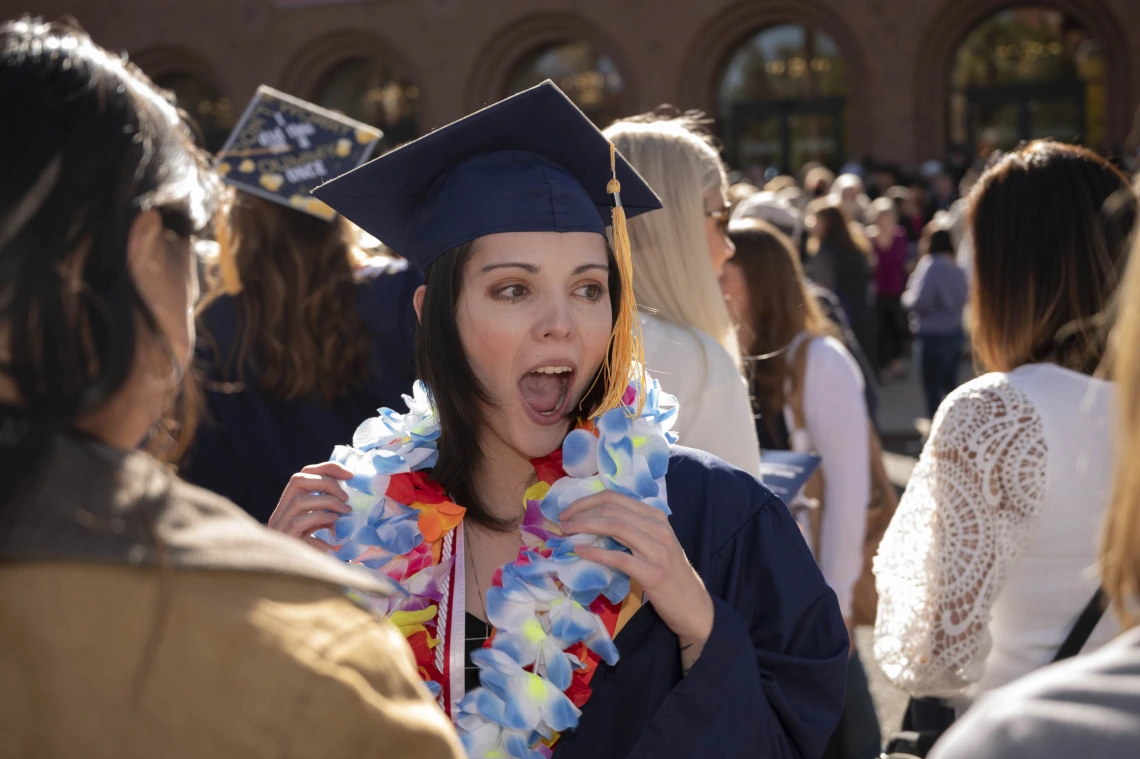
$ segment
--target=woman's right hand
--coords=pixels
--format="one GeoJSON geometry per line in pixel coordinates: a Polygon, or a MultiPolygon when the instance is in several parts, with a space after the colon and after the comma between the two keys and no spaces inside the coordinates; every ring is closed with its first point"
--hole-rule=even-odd
{"type": "Polygon", "coordinates": [[[307,466],[291,477],[278,503],[268,521],[268,527],[300,539],[322,551],[332,550],[333,546],[311,535],[314,531],[331,526],[340,514],[350,513],[351,509],[347,504],[348,496],[340,483],[351,478],[353,473],[336,462],[326,462],[321,464],[307,466]]]}

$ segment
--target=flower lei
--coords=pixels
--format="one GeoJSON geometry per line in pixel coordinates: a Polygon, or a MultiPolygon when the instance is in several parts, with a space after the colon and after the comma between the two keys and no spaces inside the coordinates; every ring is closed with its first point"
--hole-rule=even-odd
{"type": "MultiPolygon", "coordinates": [[[[583,535],[563,536],[544,527],[544,519],[557,525],[562,511],[581,497],[611,489],[669,512],[665,483],[673,425],[677,412],[676,399],[662,391],[657,381],[646,376],[643,412],[633,419],[641,384],[632,381],[622,399],[625,408],[614,409],[570,431],[560,451],[534,462],[539,481],[526,491],[522,547],[515,561],[496,570],[485,596],[486,610],[495,632],[485,647],[470,656],[480,671],[481,687],[465,695],[457,705],[456,724],[468,754],[475,759],[537,759],[550,756],[560,733],[577,725],[580,709],[590,697],[589,682],[600,660],[614,665],[620,656],[612,640],[621,606],[631,590],[627,575],[580,558],[575,549],[586,544],[614,550],[628,550],[608,536],[583,535]]],[[[417,381],[405,415],[384,409],[358,427],[351,447],[337,446],[332,457],[355,475],[346,483],[352,511],[315,536],[333,544],[336,557],[370,567],[395,581],[399,591],[387,599],[361,599],[396,624],[411,645],[421,677],[438,699],[443,689],[441,646],[446,636],[437,619],[456,557],[443,555],[444,537],[461,523],[464,513],[424,472],[438,460],[439,423],[425,386],[417,381]]]]}

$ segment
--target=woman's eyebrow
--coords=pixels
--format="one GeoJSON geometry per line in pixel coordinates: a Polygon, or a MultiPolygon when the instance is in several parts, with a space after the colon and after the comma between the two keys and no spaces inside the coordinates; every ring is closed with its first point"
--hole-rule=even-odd
{"type": "MultiPolygon", "coordinates": [[[[485,265],[480,271],[485,273],[500,269],[511,268],[518,268],[530,274],[537,274],[539,271],[539,267],[532,264],[517,262],[504,262],[485,265]]],[[[609,273],[609,265],[592,263],[590,264],[584,264],[574,269],[572,275],[577,276],[587,271],[596,270],[609,273]]]]}
{"type": "Polygon", "coordinates": [[[505,262],[501,263],[489,264],[480,269],[484,273],[498,269],[509,268],[519,268],[531,274],[537,274],[539,270],[537,266],[530,264],[519,262],[505,262]]]}

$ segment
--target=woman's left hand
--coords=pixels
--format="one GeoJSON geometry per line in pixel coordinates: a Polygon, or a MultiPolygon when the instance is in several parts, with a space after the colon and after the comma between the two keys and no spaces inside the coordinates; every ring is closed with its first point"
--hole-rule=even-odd
{"type": "Polygon", "coordinates": [[[583,558],[625,573],[638,582],[664,622],[679,639],[686,671],[699,654],[712,631],[714,612],[712,600],[703,582],[688,560],[666,516],[662,511],[632,498],[608,490],[576,501],[563,512],[560,518],[562,532],[566,535],[588,533],[610,536],[629,548],[631,553],[585,546],[576,551],[583,558]]]}

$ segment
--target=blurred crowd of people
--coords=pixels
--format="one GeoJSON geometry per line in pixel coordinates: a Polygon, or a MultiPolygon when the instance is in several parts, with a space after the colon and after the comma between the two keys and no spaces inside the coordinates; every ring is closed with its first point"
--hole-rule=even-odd
{"type": "MultiPolygon", "coordinates": [[[[646,370],[679,400],[679,443],[711,454],[760,479],[767,450],[815,454],[820,467],[788,504],[849,629],[873,624],[876,666],[911,698],[902,732],[882,736],[860,654],[850,645],[842,717],[818,742],[823,757],[870,759],[884,749],[942,759],[1127,755],[1140,739],[1140,644],[1131,614],[1140,589],[1140,480],[1130,463],[1140,452],[1140,260],[1130,260],[1138,204],[1128,176],[1089,150],[1043,139],[968,166],[929,162],[912,174],[868,162],[833,171],[813,164],[755,185],[724,165],[706,123],[691,113],[662,109],[611,124],[602,132],[660,198],[664,209],[628,220],[646,370]],[[877,418],[883,397],[913,370],[918,372],[931,425],[917,468],[900,499],[884,473],[877,418]],[[959,367],[972,356],[980,376],[960,386],[959,367]],[[1033,709],[1044,703],[1089,706],[1083,710],[1033,709]]],[[[22,118],[0,125],[0,408],[6,489],[0,499],[0,683],[1,756],[27,755],[49,729],[61,750],[100,741],[85,701],[98,693],[127,693],[103,724],[129,724],[134,707],[149,712],[143,732],[106,742],[163,756],[169,735],[196,736],[205,753],[222,744],[205,734],[221,730],[238,745],[256,745],[261,732],[288,734],[289,756],[344,755],[383,739],[392,756],[461,756],[448,720],[431,702],[393,625],[375,625],[334,587],[370,588],[366,573],[349,573],[281,532],[325,549],[313,534],[345,510],[329,502],[336,478],[313,468],[381,407],[398,408],[417,376],[417,293],[424,275],[340,216],[329,222],[222,184],[208,157],[192,145],[172,103],[145,78],[74,31],[25,19],[0,29],[0,99],[22,118]],[[155,600],[180,583],[161,648],[148,649],[155,600]],[[71,84],[67,108],[45,94],[44,71],[71,84]],[[41,53],[52,46],[83,57],[84,73],[41,53]],[[281,504],[311,498],[299,521],[280,524],[281,504]],[[224,676],[229,646],[242,656],[241,677],[224,676]],[[277,533],[240,520],[228,500],[277,533]],[[232,521],[237,536],[213,542],[232,521]],[[316,640],[349,641],[330,652],[316,640]]]]}
{"type": "Polygon", "coordinates": [[[759,218],[783,225],[783,230],[800,254],[808,280],[836,297],[855,335],[860,359],[876,384],[887,385],[908,375],[912,356],[925,394],[930,419],[941,401],[957,384],[958,368],[965,355],[964,323],[972,242],[964,232],[967,198],[985,165],[954,167],[950,162],[928,161],[913,175],[868,161],[845,165],[839,177],[823,165],[807,164],[795,176],[775,174],[761,188],[744,179],[731,186],[736,218],[759,218]]]}

